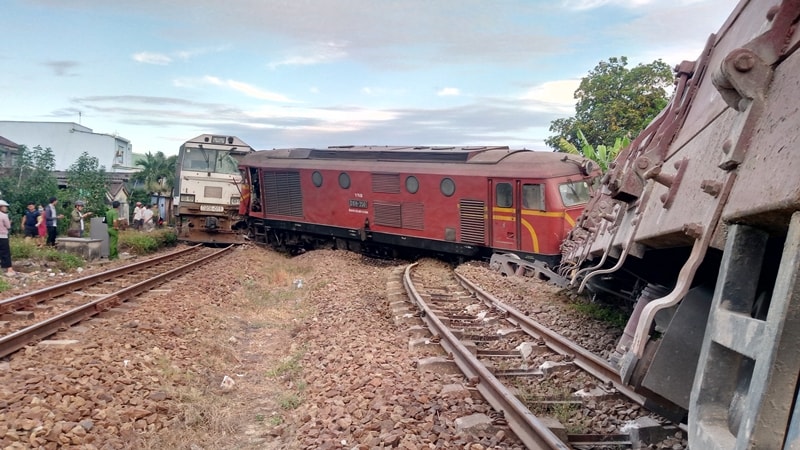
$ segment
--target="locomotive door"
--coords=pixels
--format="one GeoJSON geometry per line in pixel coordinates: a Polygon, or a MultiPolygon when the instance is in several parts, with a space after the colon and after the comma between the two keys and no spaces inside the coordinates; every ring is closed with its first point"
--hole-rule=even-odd
{"type": "Polygon", "coordinates": [[[520,250],[520,214],[518,204],[518,181],[510,179],[491,179],[490,184],[491,222],[492,228],[492,238],[491,247],[498,249],[515,250],[520,250]]]}

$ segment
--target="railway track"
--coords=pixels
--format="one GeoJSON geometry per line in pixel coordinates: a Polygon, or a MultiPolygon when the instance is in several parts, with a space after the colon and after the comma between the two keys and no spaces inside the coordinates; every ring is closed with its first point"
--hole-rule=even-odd
{"type": "Polygon", "coordinates": [[[216,249],[195,246],[160,256],[23,294],[0,301],[0,329],[4,333],[0,340],[0,357],[4,357],[31,343],[45,338],[59,331],[119,305],[169,280],[183,275],[188,271],[228,251],[231,247],[216,249]]]}
{"type": "Polygon", "coordinates": [[[444,360],[457,366],[464,375],[468,386],[474,387],[499,415],[500,419],[493,418],[493,424],[507,425],[528,448],[631,448],[639,442],[656,440],[675,434],[678,429],[670,425],[662,426],[662,419],[653,417],[642,408],[646,399],[625,386],[614,369],[606,361],[537,322],[518,310],[503,303],[459,274],[427,276],[415,274],[416,263],[405,268],[401,281],[413,306],[411,315],[419,317],[430,330],[430,336],[424,343],[441,345],[447,355],[444,360]],[[625,432],[620,432],[618,424],[623,421],[630,423],[625,432]]]}

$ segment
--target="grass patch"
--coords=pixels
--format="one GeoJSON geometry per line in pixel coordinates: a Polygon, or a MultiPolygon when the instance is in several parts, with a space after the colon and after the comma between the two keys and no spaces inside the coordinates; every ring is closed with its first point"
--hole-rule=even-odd
{"type": "Polygon", "coordinates": [[[79,267],[83,267],[86,263],[84,259],[74,254],[59,251],[52,247],[38,247],[36,241],[19,237],[12,237],[10,240],[12,262],[27,259],[46,261],[54,264],[59,270],[64,271],[75,269],[79,267]]]}
{"type": "Polygon", "coordinates": [[[287,380],[294,380],[298,379],[302,371],[302,367],[299,360],[303,357],[302,352],[298,352],[285,359],[273,369],[267,372],[267,376],[275,378],[282,377],[287,380]]]}
{"type": "Polygon", "coordinates": [[[287,393],[282,395],[281,395],[278,402],[281,408],[285,410],[292,410],[298,408],[302,403],[302,399],[298,394],[292,393],[287,393]]]}
{"type": "Polygon", "coordinates": [[[0,292],[3,292],[12,288],[9,282],[4,278],[0,278],[0,292]]]}
{"type": "Polygon", "coordinates": [[[119,248],[126,250],[130,253],[138,255],[144,255],[156,252],[162,248],[174,246],[177,244],[177,235],[173,229],[166,228],[147,233],[140,232],[133,230],[128,230],[120,232],[119,237],[119,248]]]}
{"type": "Polygon", "coordinates": [[[624,329],[628,320],[628,315],[610,306],[603,305],[596,303],[590,303],[581,302],[577,303],[571,303],[570,307],[582,314],[590,318],[601,321],[620,329],[624,329]]]}
{"type": "Polygon", "coordinates": [[[521,382],[515,383],[517,390],[517,396],[522,403],[529,408],[533,415],[551,417],[561,422],[568,434],[581,434],[586,432],[587,428],[584,424],[580,413],[581,405],[571,402],[575,399],[568,388],[559,386],[550,380],[546,379],[541,381],[537,388],[548,394],[543,395],[534,391],[533,387],[521,382]],[[544,399],[550,399],[552,402],[543,402],[544,399]]]}

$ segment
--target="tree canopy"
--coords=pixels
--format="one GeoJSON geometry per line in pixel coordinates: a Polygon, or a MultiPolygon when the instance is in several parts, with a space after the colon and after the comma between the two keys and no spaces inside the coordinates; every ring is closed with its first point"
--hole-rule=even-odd
{"type": "Polygon", "coordinates": [[[557,151],[561,151],[563,144],[559,141],[563,139],[578,149],[584,148],[584,142],[578,137],[578,130],[582,131],[586,141],[597,146],[602,145],[613,147],[617,139],[631,139],[637,136],[658,113],[667,105],[670,94],[668,90],[673,84],[673,74],[671,68],[660,59],[648,64],[640,64],[631,69],[627,68],[627,58],[623,56],[619,58],[613,57],[601,62],[582,80],[574,95],[577,102],[575,116],[554,120],[551,124],[549,130],[557,134],[546,139],[546,144],[557,151]]]}
{"type": "MultiPolygon", "coordinates": [[[[11,204],[10,211],[13,217],[17,217],[22,214],[28,202],[46,205],[49,197],[54,196],[59,192],[57,179],[52,175],[55,165],[55,155],[51,148],[44,148],[37,146],[30,149],[23,145],[19,145],[19,155],[15,159],[11,172],[11,176],[0,176],[0,197],[11,204]]],[[[14,223],[15,228],[20,224],[14,223]]]]}
{"type": "Polygon", "coordinates": [[[108,190],[107,179],[105,168],[99,165],[99,161],[97,157],[90,156],[87,152],[83,152],[76,162],[71,165],[67,171],[67,181],[68,187],[65,194],[69,196],[69,201],[73,206],[75,201],[81,200],[87,203],[84,212],[92,212],[97,216],[102,216],[106,209],[106,194],[108,190]]]}
{"type": "Polygon", "coordinates": [[[159,151],[154,154],[150,152],[144,155],[144,159],[136,162],[136,165],[141,167],[140,171],[133,174],[132,180],[143,183],[145,191],[156,193],[171,194],[174,183],[177,156],[166,157],[163,152],[159,151]]]}

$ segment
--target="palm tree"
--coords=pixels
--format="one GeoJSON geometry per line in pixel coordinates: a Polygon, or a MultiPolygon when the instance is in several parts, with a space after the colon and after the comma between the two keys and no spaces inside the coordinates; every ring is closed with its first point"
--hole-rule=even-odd
{"type": "Polygon", "coordinates": [[[177,156],[166,157],[162,151],[159,151],[154,154],[150,152],[146,153],[144,159],[136,162],[136,165],[142,169],[131,177],[135,181],[142,182],[146,191],[162,194],[171,194],[174,183],[177,156]]]}

